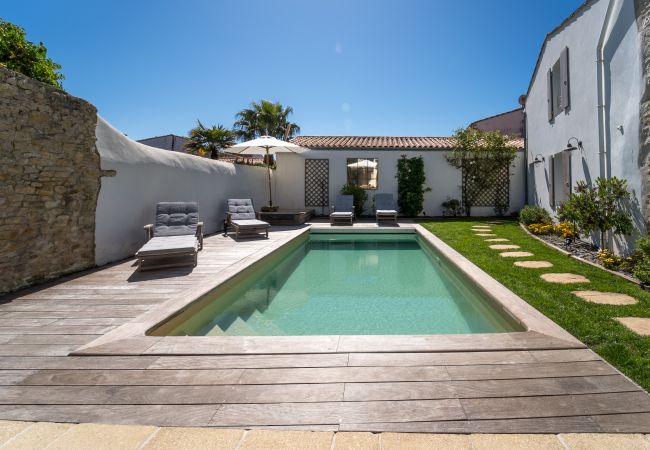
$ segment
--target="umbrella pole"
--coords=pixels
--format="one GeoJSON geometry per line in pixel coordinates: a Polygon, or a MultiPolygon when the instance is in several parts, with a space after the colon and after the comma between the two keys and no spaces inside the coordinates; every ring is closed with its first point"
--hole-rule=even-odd
{"type": "Polygon", "coordinates": [[[269,206],[271,209],[273,205],[272,202],[271,181],[271,173],[270,162],[269,153],[269,149],[268,147],[266,148],[267,164],[268,181],[269,197],[269,206]]]}

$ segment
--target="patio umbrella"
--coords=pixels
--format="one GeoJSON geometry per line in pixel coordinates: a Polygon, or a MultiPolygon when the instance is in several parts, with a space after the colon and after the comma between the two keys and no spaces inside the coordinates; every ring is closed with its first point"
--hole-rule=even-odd
{"type": "Polygon", "coordinates": [[[377,162],[364,159],[363,160],[356,161],[358,162],[348,164],[347,167],[352,168],[376,168],[377,166],[377,162]]]}
{"type": "MultiPolygon", "coordinates": [[[[233,146],[227,149],[229,152],[241,154],[259,154],[274,155],[278,153],[301,153],[308,150],[295,144],[288,142],[269,136],[261,136],[261,137],[248,141],[236,144],[233,146]]],[[[272,201],[271,184],[271,171],[270,166],[267,166],[268,172],[269,206],[269,207],[273,207],[272,201]]]]}

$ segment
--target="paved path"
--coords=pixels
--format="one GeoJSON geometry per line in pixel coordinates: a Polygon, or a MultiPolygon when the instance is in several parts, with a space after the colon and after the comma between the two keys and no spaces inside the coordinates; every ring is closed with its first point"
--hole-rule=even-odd
{"type": "Polygon", "coordinates": [[[195,270],[177,269],[137,273],[131,260],[68,278],[0,300],[0,419],[30,421],[87,422],[165,426],[263,427],[271,426],[321,431],[384,431],[481,433],[650,432],[650,397],[589,349],[561,349],[541,335],[520,343],[520,349],[507,351],[387,352],[379,344],[376,352],[358,353],[350,351],[293,355],[149,356],[65,356],[70,352],[166,300],[187,293],[195,283],[207,281],[216,272],[269,245],[274,245],[296,231],[273,231],[269,240],[244,240],[237,242],[219,235],[208,237],[195,270]]]}

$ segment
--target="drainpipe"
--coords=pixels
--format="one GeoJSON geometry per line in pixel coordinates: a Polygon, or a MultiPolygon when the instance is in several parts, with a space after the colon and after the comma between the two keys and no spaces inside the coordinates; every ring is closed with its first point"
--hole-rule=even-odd
{"type": "Polygon", "coordinates": [[[605,55],[604,50],[614,10],[620,0],[610,0],[608,6],[600,34],[597,47],[597,104],[598,112],[597,117],[598,121],[599,147],[600,177],[608,179],[611,177],[609,164],[608,131],[606,128],[607,120],[606,88],[605,77],[606,66],[605,63],[605,55]]]}

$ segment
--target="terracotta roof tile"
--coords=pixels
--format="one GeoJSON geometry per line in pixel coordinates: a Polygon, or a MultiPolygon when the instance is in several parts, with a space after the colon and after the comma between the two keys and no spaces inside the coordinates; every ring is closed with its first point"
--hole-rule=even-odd
{"type": "MultiPolygon", "coordinates": [[[[402,136],[298,136],[290,140],[296,144],[311,149],[332,149],[336,150],[341,149],[403,149],[426,150],[448,150],[454,148],[455,140],[453,137],[402,136]]],[[[519,148],[524,148],[524,140],[520,138],[515,138],[510,141],[519,148]]]]}

